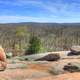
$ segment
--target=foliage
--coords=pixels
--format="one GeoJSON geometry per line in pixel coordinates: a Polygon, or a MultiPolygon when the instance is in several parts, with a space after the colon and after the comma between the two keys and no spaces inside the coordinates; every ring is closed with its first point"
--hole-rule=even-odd
{"type": "MultiPolygon", "coordinates": [[[[16,27],[15,34],[18,39],[17,46],[14,47],[17,47],[19,49],[23,49],[24,46],[22,46],[22,41],[24,41],[24,37],[26,37],[26,35],[27,31],[25,27],[18,27],[17,29],[16,27]]],[[[16,45],[16,44],[15,43],[15,45],[16,45]]]]}
{"type": "Polygon", "coordinates": [[[33,38],[32,36],[29,42],[29,47],[27,51],[26,50],[26,55],[27,53],[30,54],[35,54],[40,52],[41,50],[41,46],[42,48],[41,44],[41,40],[37,37],[33,36],[33,38]]]}
{"type": "Polygon", "coordinates": [[[23,27],[19,27],[15,29],[17,30],[15,32],[17,37],[22,37],[26,35],[25,32],[26,34],[26,29],[23,27]]]}
{"type": "Polygon", "coordinates": [[[46,52],[56,51],[65,50],[63,49],[67,50],[73,45],[80,45],[80,23],[65,23],[67,24],[60,23],[62,24],[54,23],[17,23],[15,24],[0,24],[0,43],[6,50],[7,53],[9,49],[10,52],[10,50],[15,49],[24,50],[24,49],[26,50],[27,49],[29,44],[30,34],[34,34],[33,35],[38,37],[42,40],[40,41],[44,44],[42,44],[45,49],[42,50],[46,52]]]}

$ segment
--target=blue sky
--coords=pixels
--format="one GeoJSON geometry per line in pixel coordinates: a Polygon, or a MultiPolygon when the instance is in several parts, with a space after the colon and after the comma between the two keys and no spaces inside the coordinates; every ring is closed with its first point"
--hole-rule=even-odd
{"type": "Polygon", "coordinates": [[[50,22],[65,23],[80,22],[80,0],[0,0],[0,23],[9,23],[24,22],[50,22]]]}

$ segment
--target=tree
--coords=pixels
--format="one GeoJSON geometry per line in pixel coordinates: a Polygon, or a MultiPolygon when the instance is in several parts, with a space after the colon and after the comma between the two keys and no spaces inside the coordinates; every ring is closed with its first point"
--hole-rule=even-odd
{"type": "Polygon", "coordinates": [[[35,54],[40,52],[42,48],[41,41],[38,37],[33,36],[33,38],[32,36],[29,42],[29,47],[26,52],[25,54],[29,54],[27,55],[31,54],[35,54]]]}
{"type": "Polygon", "coordinates": [[[22,48],[22,42],[26,36],[26,32],[27,32],[25,27],[20,27],[16,28],[16,29],[15,33],[17,38],[18,38],[19,49],[21,50],[22,48]]]}

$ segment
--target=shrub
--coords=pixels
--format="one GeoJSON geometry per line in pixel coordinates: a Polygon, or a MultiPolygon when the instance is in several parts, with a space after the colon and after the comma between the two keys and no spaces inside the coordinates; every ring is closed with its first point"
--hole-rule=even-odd
{"type": "Polygon", "coordinates": [[[37,37],[33,37],[35,36],[31,37],[30,41],[29,42],[29,47],[26,52],[25,54],[31,55],[29,54],[35,54],[40,52],[42,47],[41,44],[41,40],[37,37]]]}

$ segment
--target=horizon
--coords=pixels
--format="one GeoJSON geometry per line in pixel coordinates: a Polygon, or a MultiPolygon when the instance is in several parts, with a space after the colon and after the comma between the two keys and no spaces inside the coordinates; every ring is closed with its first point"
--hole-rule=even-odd
{"type": "Polygon", "coordinates": [[[80,1],[78,0],[0,0],[0,23],[17,23],[30,22],[45,23],[80,23],[80,1]]]}
{"type": "Polygon", "coordinates": [[[80,22],[64,22],[66,23],[60,22],[11,22],[7,23],[7,22],[4,23],[5,22],[1,23],[0,24],[4,24],[2,25],[7,24],[25,24],[29,23],[30,25],[30,23],[37,24],[80,24],[80,22]]]}

